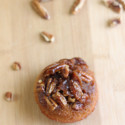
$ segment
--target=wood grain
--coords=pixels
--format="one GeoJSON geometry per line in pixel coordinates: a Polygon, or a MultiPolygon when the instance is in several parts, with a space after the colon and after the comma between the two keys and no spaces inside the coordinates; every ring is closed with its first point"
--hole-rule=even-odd
{"type": "Polygon", "coordinates": [[[75,0],[53,0],[53,2],[44,3],[44,5],[49,11],[51,16],[51,20],[47,21],[38,16],[32,9],[30,5],[31,0],[5,0],[0,2],[0,62],[0,125],[60,125],[62,124],[50,120],[43,115],[40,111],[34,99],[33,89],[35,80],[37,76],[44,67],[62,58],[71,58],[77,56],[82,57],[89,65],[92,70],[94,70],[97,81],[99,92],[99,100],[95,111],[87,119],[73,124],[76,125],[124,125],[125,123],[124,115],[125,111],[124,105],[125,103],[125,76],[124,78],[125,70],[125,41],[125,13],[123,13],[123,18],[122,25],[115,28],[106,28],[106,21],[110,18],[118,16],[111,11],[100,4],[100,1],[96,0],[88,0],[86,4],[79,14],[75,16],[69,14],[69,10],[75,0]],[[55,43],[51,44],[46,43],[40,39],[39,34],[42,31],[46,31],[55,35],[56,40],[55,43]],[[11,91],[17,95],[17,100],[11,103],[6,102],[3,98],[3,96],[6,91],[11,91]],[[19,61],[22,66],[22,70],[18,72],[11,70],[10,65],[15,61],[19,61]]]}

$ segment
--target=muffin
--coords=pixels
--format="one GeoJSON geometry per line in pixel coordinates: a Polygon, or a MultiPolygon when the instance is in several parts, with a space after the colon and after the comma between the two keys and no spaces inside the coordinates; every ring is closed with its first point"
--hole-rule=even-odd
{"type": "Polygon", "coordinates": [[[79,121],[87,117],[94,109],[96,105],[98,95],[97,90],[97,86],[95,81],[93,72],[89,70],[88,66],[85,62],[85,61],[80,58],[76,57],[78,58],[67,59],[63,59],[46,67],[38,77],[38,78],[35,84],[35,91],[34,89],[35,97],[36,101],[39,106],[39,107],[43,114],[44,114],[49,118],[56,121],[66,123],[70,123],[74,122],[79,121]]]}

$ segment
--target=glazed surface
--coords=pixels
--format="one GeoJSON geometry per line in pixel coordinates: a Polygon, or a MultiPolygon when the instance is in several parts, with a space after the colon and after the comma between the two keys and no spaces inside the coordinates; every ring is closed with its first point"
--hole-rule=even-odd
{"type": "Polygon", "coordinates": [[[40,75],[36,84],[35,91],[35,95],[37,99],[37,102],[42,110],[42,112],[48,116],[52,119],[54,119],[58,121],[63,121],[62,117],[66,119],[69,121],[74,119],[78,117],[78,120],[82,119],[86,113],[87,112],[91,109],[90,107],[92,106],[94,97],[96,97],[95,91],[96,91],[95,81],[93,75],[93,73],[89,70],[87,65],[83,59],[79,58],[74,58],[70,59],[63,59],[53,64],[46,67],[40,75]]]}

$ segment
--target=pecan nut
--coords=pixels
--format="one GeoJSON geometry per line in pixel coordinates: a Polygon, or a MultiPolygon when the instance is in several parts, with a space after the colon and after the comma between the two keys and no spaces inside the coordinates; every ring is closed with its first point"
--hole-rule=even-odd
{"type": "Polygon", "coordinates": [[[77,14],[82,8],[85,3],[86,0],[75,0],[75,1],[71,9],[71,13],[73,14],[77,14]]]}
{"type": "Polygon", "coordinates": [[[50,16],[47,10],[44,6],[40,4],[38,0],[32,0],[31,4],[34,10],[43,18],[48,20],[49,18],[50,20],[50,16]]]}
{"type": "Polygon", "coordinates": [[[48,98],[46,95],[44,98],[48,106],[52,111],[56,109],[58,105],[57,104],[52,98],[48,98]]]}
{"type": "Polygon", "coordinates": [[[58,102],[62,107],[65,107],[67,104],[66,98],[59,92],[56,92],[56,93],[52,95],[52,98],[58,102]]]}

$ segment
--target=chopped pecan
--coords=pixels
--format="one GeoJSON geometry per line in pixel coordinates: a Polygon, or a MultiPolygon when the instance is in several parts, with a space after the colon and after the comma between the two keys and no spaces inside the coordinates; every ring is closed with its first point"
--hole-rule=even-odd
{"type": "Polygon", "coordinates": [[[55,41],[55,37],[53,35],[46,32],[41,32],[41,34],[40,34],[45,41],[51,43],[55,41]]]}
{"type": "Polygon", "coordinates": [[[122,6],[125,11],[125,1],[121,0],[117,0],[122,6]]]}
{"type": "Polygon", "coordinates": [[[72,105],[72,109],[76,110],[79,111],[77,110],[82,110],[84,105],[78,102],[76,102],[72,105]]]}
{"type": "Polygon", "coordinates": [[[74,14],[78,13],[80,11],[84,4],[86,0],[75,0],[75,1],[71,9],[71,13],[74,14]]]}
{"type": "Polygon", "coordinates": [[[65,107],[67,104],[66,98],[59,92],[56,92],[56,93],[52,95],[52,98],[58,102],[62,107],[65,107]]]}
{"type": "Polygon", "coordinates": [[[5,100],[9,102],[13,100],[13,96],[12,92],[6,92],[5,95],[5,100]]]}
{"type": "Polygon", "coordinates": [[[58,105],[57,104],[53,99],[49,98],[46,96],[44,96],[44,98],[47,104],[52,111],[56,109],[58,105]]]}
{"type": "Polygon", "coordinates": [[[12,65],[12,69],[16,71],[21,70],[22,67],[21,66],[19,62],[14,62],[12,65]]]}
{"type": "Polygon", "coordinates": [[[119,4],[119,3],[115,1],[113,2],[110,4],[109,3],[109,8],[111,8],[114,12],[119,13],[120,13],[122,8],[121,4],[119,4]]]}
{"type": "Polygon", "coordinates": [[[120,18],[113,18],[115,19],[110,19],[107,24],[109,27],[114,27],[120,24],[121,24],[121,22],[120,18]]]}
{"type": "Polygon", "coordinates": [[[73,103],[74,101],[75,103],[75,98],[68,97],[68,101],[73,103]]]}
{"type": "Polygon", "coordinates": [[[32,0],[31,4],[32,4],[33,9],[43,18],[48,20],[49,19],[50,19],[49,13],[48,12],[45,7],[44,7],[40,4],[38,0],[32,0]]]}

